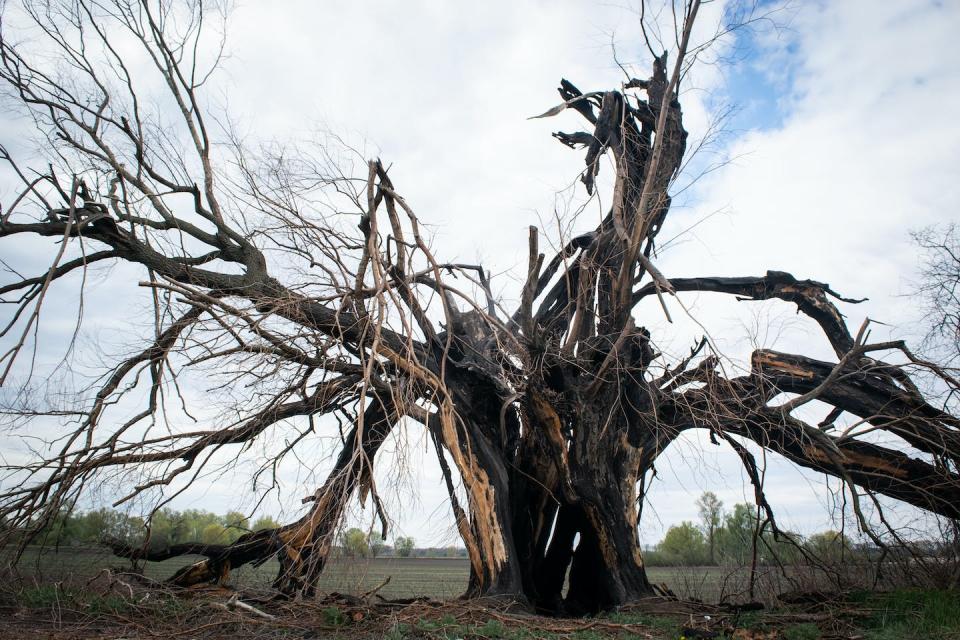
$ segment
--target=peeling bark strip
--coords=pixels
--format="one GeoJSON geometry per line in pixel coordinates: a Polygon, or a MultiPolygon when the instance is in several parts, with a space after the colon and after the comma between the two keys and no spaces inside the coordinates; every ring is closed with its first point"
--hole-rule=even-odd
{"type": "MultiPolygon", "coordinates": [[[[960,419],[923,396],[911,378],[919,368],[957,395],[960,384],[949,372],[915,357],[902,343],[867,344],[867,325],[853,336],[836,304],[849,303],[826,284],[774,270],[757,277],[668,278],[656,264],[656,240],[671,208],[670,185],[683,164],[687,135],[678,98],[685,54],[699,0],[687,1],[676,37],[678,56],[655,58],[650,78],[629,80],[620,90],[582,92],[567,79],[560,82],[561,103],[539,117],[579,114],[586,130],[553,135],[567,147],[585,149],[582,183],[592,195],[605,157],[615,166],[611,208],[595,228],[556,243],[563,249],[548,259],[538,229],[528,230],[528,264],[519,308],[505,313],[491,293],[490,273],[483,265],[442,262],[382,162],[369,161],[365,182],[312,173],[330,159],[290,158],[286,150],[259,162],[233,140],[211,140],[191,54],[197,32],[170,34],[165,7],[143,0],[137,10],[90,11],[86,1],[50,0],[64,10],[33,13],[49,46],[92,73],[89,90],[43,70],[48,48],[35,60],[0,32],[0,81],[33,113],[46,138],[59,140],[54,165],[31,173],[11,164],[25,186],[0,217],[0,243],[34,235],[54,239],[49,270],[0,287],[0,296],[20,295],[0,358],[3,378],[26,343],[53,281],[110,259],[146,267],[154,336],[107,372],[91,400],[77,397],[78,412],[35,411],[24,396],[23,424],[40,415],[70,420],[54,445],[19,469],[25,482],[0,491],[0,542],[26,544],[102,474],[136,468],[146,478],[120,502],[199,474],[214,453],[283,444],[278,461],[323,426],[314,420],[331,415],[346,429],[335,465],[302,517],[282,527],[249,533],[230,545],[184,544],[162,549],[111,544],[117,556],[155,561],[188,554],[204,556],[169,579],[178,586],[225,582],[237,566],[280,558],[275,587],[288,595],[312,595],[350,501],[371,496],[387,529],[371,472],[379,450],[396,423],[406,418],[422,423],[433,441],[471,566],[468,596],[503,595],[552,613],[588,613],[616,607],[652,593],[637,533],[644,493],[660,453],[685,429],[700,428],[737,451],[772,526],[776,526],[755,460],[741,438],[858,488],[849,495],[881,494],[950,518],[960,518],[960,419]],[[641,321],[638,302],[655,294],[669,320],[670,298],[695,291],[790,302],[820,328],[836,353],[837,363],[765,350],[753,353],[750,374],[728,379],[704,338],[680,362],[667,362],[641,321]],[[166,87],[182,118],[160,136],[144,121],[137,79],[127,77],[101,20],[114,23],[157,62],[155,85],[166,87]],[[165,394],[179,393],[177,372],[191,368],[220,388],[237,397],[216,421],[192,431],[163,430],[165,394]],[[327,221],[317,205],[343,193],[359,224],[327,221]],[[792,414],[812,399],[832,407],[825,424],[809,426],[792,414]],[[146,404],[127,415],[129,393],[146,385],[146,404]],[[232,146],[231,169],[220,171],[216,150],[232,146]],[[894,349],[903,365],[887,364],[871,356],[894,349]],[[845,431],[834,423],[843,412],[861,421],[845,431]],[[119,78],[127,78],[124,92],[106,94],[119,78]],[[93,44],[78,51],[68,33],[93,44]],[[874,444],[867,431],[896,437],[874,444]],[[456,499],[459,480],[468,498],[464,506],[456,499]],[[175,139],[189,140],[187,148],[171,148],[175,139]],[[97,50],[108,60],[87,60],[97,50]]],[[[211,19],[203,3],[187,4],[188,23],[199,29],[211,19]]]]}

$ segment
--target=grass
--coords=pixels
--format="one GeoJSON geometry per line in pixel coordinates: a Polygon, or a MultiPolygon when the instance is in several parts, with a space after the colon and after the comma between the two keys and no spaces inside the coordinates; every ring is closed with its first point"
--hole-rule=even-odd
{"type": "Polygon", "coordinates": [[[864,621],[864,638],[868,640],[885,640],[906,639],[941,640],[960,639],[960,591],[904,589],[886,593],[857,593],[852,600],[872,614],[864,621]]]}
{"type": "Polygon", "coordinates": [[[783,636],[784,640],[816,640],[822,637],[821,631],[817,625],[812,623],[803,623],[790,626],[783,630],[783,636]]]}
{"type": "Polygon", "coordinates": [[[178,599],[166,597],[155,598],[147,604],[135,602],[125,595],[114,593],[99,593],[78,587],[65,586],[59,583],[23,587],[14,594],[17,604],[24,609],[54,613],[56,618],[65,611],[86,616],[114,616],[127,614],[137,609],[145,610],[166,617],[174,616],[186,610],[186,605],[178,599]]]}
{"type": "Polygon", "coordinates": [[[30,609],[48,609],[59,605],[65,596],[70,596],[70,593],[63,593],[61,588],[57,585],[49,585],[45,584],[23,589],[18,595],[18,603],[24,607],[30,609]]]}
{"type": "Polygon", "coordinates": [[[680,628],[678,622],[675,617],[653,615],[646,613],[624,612],[615,612],[604,616],[611,622],[619,624],[638,624],[669,634],[675,632],[680,628]]]}

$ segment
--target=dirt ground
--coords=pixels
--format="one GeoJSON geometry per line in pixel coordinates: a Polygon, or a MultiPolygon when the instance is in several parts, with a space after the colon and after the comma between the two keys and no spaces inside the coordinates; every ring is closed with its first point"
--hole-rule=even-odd
{"type": "Polygon", "coordinates": [[[735,616],[704,605],[654,599],[599,618],[568,619],[539,616],[503,601],[421,601],[398,603],[366,603],[334,596],[318,602],[262,602],[252,595],[241,600],[235,593],[208,590],[180,598],[179,603],[163,602],[130,604],[117,611],[80,611],[66,601],[49,609],[5,608],[1,609],[0,638],[50,638],[58,640],[104,638],[397,638],[472,638],[693,638],[722,637],[741,638],[768,638],[783,637],[771,631],[736,633],[735,616]]]}
{"type": "Polygon", "coordinates": [[[960,595],[948,594],[937,606],[948,612],[955,608],[957,617],[937,628],[899,606],[878,607],[879,601],[851,594],[808,594],[795,604],[769,608],[718,606],[655,597],[601,616],[575,619],[538,616],[512,602],[500,600],[386,600],[374,593],[361,596],[333,594],[311,601],[284,601],[264,592],[209,588],[175,592],[127,574],[106,572],[81,587],[59,583],[14,587],[6,583],[0,591],[0,638],[104,639],[162,638],[167,639],[247,638],[266,639],[359,638],[502,639],[667,639],[722,638],[742,640],[815,640],[819,638],[845,638],[849,640],[886,640],[896,638],[960,638],[960,595]]]}
{"type": "Polygon", "coordinates": [[[591,618],[562,618],[537,615],[517,603],[501,600],[458,600],[466,581],[466,564],[460,559],[379,559],[367,562],[332,562],[321,586],[321,599],[286,601],[266,588],[275,569],[236,572],[234,586],[173,590],[162,582],[177,568],[162,562],[134,574],[105,558],[83,549],[63,549],[60,553],[32,555],[15,571],[0,572],[0,638],[108,639],[159,638],[166,640],[222,638],[290,639],[330,638],[359,639],[363,638],[463,640],[498,638],[509,640],[550,639],[595,640],[602,638],[639,639],[815,640],[819,638],[857,640],[960,640],[960,592],[906,589],[884,593],[865,591],[826,591],[817,582],[761,582],[752,603],[735,576],[718,568],[669,570],[650,576],[677,595],[672,598],[653,598],[591,618]],[[735,605],[710,605],[717,602],[739,602],[735,605]]]}

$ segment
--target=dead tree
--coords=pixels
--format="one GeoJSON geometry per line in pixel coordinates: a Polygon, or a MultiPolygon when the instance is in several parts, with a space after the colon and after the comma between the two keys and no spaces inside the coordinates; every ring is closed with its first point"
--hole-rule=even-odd
{"type": "Polygon", "coordinates": [[[16,278],[0,290],[14,310],[3,332],[2,380],[7,386],[54,282],[105,260],[141,265],[154,305],[154,336],[102,377],[77,410],[39,409],[25,395],[9,401],[15,428],[44,415],[61,418],[64,429],[34,461],[8,466],[0,507],[8,531],[37,531],[101,475],[135,468],[142,480],[117,502],[192,480],[218,451],[240,452],[285,423],[297,432],[274,455],[281,459],[309,435],[315,417],[332,414],[349,424],[337,462],[300,519],[277,529],[250,533],[229,546],[189,545],[165,549],[116,547],[121,556],[161,559],[187,553],[207,556],[171,578],[179,586],[226,580],[231,568],[277,556],[282,564],[275,586],[287,593],[312,593],[346,508],[355,498],[371,495],[380,509],[372,471],[380,446],[402,419],[424,424],[440,456],[454,514],[471,562],[468,596],[505,594],[549,611],[588,612],[616,606],[651,593],[636,529],[647,480],[659,455],[685,430],[704,429],[739,454],[772,527],[776,525],[746,440],[847,484],[864,527],[861,499],[883,495],[950,518],[960,517],[960,422],[924,397],[911,379],[920,369],[956,391],[958,384],[949,372],[917,359],[899,342],[870,344],[865,329],[852,336],[834,302],[842,299],[826,284],[776,271],[753,277],[666,278],[655,266],[655,241],[671,207],[669,190],[685,156],[686,138],[678,91],[699,1],[685,3],[673,61],[657,57],[650,78],[632,80],[619,89],[583,93],[565,79],[559,89],[563,102],[544,116],[572,110],[584,120],[587,131],[554,134],[564,145],[585,148],[584,186],[592,194],[603,157],[615,168],[612,206],[599,225],[565,241],[556,256],[540,252],[540,231],[530,227],[528,269],[517,309],[506,308],[494,298],[483,266],[445,263],[432,252],[415,213],[379,161],[368,162],[366,175],[356,180],[327,157],[250,151],[228,133],[216,140],[201,96],[208,73],[196,51],[210,51],[202,29],[214,17],[200,5],[179,9],[145,0],[139,4],[64,2],[39,11],[29,3],[19,18],[37,24],[63,63],[55,70],[14,42],[6,22],[0,43],[0,78],[45,135],[56,163],[32,173],[7,158],[25,190],[3,209],[0,238],[48,237],[53,258],[46,273],[16,278]],[[819,325],[837,355],[835,363],[761,349],[746,374],[726,377],[705,339],[680,362],[665,362],[636,309],[649,296],[681,298],[691,290],[790,303],[819,325]],[[222,420],[190,429],[164,423],[162,406],[184,372],[195,370],[236,394],[222,420]],[[113,43],[118,36],[140,45],[173,110],[148,112],[139,92],[143,68],[134,73],[113,43]],[[825,423],[811,426],[795,412],[814,399],[833,408],[825,423]],[[131,413],[120,399],[145,386],[146,404],[131,413]],[[857,418],[852,428],[830,429],[841,412],[857,418]],[[879,444],[867,434],[883,431],[902,445],[879,444]],[[454,489],[459,480],[468,500],[461,504],[454,489]],[[876,358],[883,352],[899,354],[891,364],[876,358]]]}

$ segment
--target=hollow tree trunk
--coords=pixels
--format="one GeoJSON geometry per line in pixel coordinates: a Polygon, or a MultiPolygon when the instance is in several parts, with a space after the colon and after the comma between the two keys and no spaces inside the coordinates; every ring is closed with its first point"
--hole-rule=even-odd
{"type": "Polygon", "coordinates": [[[604,414],[589,415],[590,426],[579,431],[590,435],[576,439],[571,456],[571,472],[579,503],[572,505],[580,523],[580,538],[572,560],[569,589],[564,605],[572,613],[591,613],[624,604],[652,592],[645,573],[638,535],[637,490],[640,452],[635,443],[630,442],[629,425],[612,420],[604,425],[604,414]]]}
{"type": "Polygon", "coordinates": [[[528,601],[539,610],[552,613],[591,613],[620,605],[653,593],[646,576],[637,531],[637,476],[644,470],[639,463],[640,453],[637,448],[623,443],[623,430],[612,429],[606,447],[594,450],[610,453],[589,453],[583,460],[571,462],[572,485],[566,487],[559,473],[542,465],[543,456],[530,456],[531,467],[519,461],[506,492],[493,492],[496,513],[506,515],[512,526],[506,530],[512,536],[503,542],[510,556],[496,567],[493,575],[472,570],[467,596],[509,595],[528,601]],[[563,593],[569,570],[569,590],[563,593]]]}
{"type": "MultiPolygon", "coordinates": [[[[537,388],[528,389],[523,409],[524,434],[517,450],[510,488],[515,550],[522,569],[524,596],[540,610],[575,614],[590,613],[614,607],[653,593],[646,575],[638,535],[641,478],[650,469],[660,447],[664,446],[663,426],[649,419],[651,404],[643,377],[625,376],[621,385],[595,388],[590,358],[604,359],[609,351],[601,349],[587,355],[584,361],[548,367],[550,372],[537,388]],[[563,591],[569,571],[569,588],[563,591]]],[[[624,359],[643,367],[652,355],[642,330],[625,342],[624,359]]]]}

